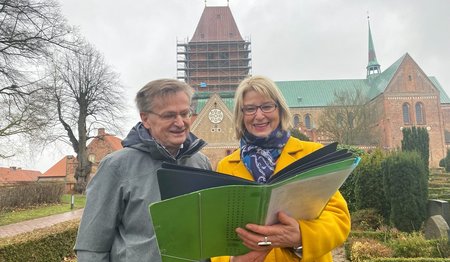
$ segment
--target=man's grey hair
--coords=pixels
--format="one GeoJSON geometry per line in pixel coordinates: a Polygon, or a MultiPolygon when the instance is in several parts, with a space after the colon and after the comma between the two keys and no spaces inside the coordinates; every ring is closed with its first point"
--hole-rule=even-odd
{"type": "Polygon", "coordinates": [[[193,94],[192,88],[184,82],[178,80],[172,79],[158,79],[148,83],[142,88],[138,92],[135,99],[136,104],[139,112],[147,112],[152,111],[155,99],[165,97],[168,95],[172,95],[178,92],[184,92],[188,96],[189,100],[189,104],[191,103],[193,94]]]}

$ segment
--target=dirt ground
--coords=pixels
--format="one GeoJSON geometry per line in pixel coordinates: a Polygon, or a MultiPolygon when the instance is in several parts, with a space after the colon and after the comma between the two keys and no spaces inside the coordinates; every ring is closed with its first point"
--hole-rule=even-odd
{"type": "Polygon", "coordinates": [[[346,259],[345,252],[343,246],[337,248],[332,251],[333,261],[334,262],[348,262],[350,261],[346,259]]]}

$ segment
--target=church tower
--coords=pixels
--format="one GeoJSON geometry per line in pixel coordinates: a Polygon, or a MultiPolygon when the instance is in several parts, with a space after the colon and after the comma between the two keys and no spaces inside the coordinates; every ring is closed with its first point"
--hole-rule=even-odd
{"type": "Polygon", "coordinates": [[[250,73],[251,65],[251,43],[243,39],[239,31],[229,6],[206,6],[206,3],[193,37],[187,42],[181,43],[177,43],[177,78],[184,81],[194,88],[197,94],[201,92],[207,92],[216,93],[225,91],[234,92],[240,82],[250,73]]]}
{"type": "Polygon", "coordinates": [[[381,73],[380,66],[377,60],[374,46],[372,38],[370,25],[369,16],[368,18],[369,40],[369,45],[368,64],[366,68],[367,70],[367,78],[370,78],[377,75],[381,73]]]}

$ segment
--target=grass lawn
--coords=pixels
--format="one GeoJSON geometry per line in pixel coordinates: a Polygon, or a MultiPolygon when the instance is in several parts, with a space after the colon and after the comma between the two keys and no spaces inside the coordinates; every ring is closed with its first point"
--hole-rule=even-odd
{"type": "MultiPolygon", "coordinates": [[[[47,216],[57,214],[63,213],[71,211],[71,194],[64,194],[61,199],[61,203],[59,204],[40,206],[22,210],[17,210],[9,212],[4,213],[0,213],[0,226],[11,224],[28,220],[47,216]]],[[[86,195],[74,195],[74,209],[79,209],[85,206],[86,199],[86,195]]]]}

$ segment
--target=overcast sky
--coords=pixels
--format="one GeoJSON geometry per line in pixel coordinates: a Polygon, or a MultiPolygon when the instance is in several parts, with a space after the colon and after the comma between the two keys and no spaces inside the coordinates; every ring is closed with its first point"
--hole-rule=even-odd
{"type": "MultiPolygon", "coordinates": [[[[230,0],[229,5],[241,34],[252,42],[252,74],[266,75],[276,81],[289,80],[346,79],[365,79],[368,60],[368,32],[367,17],[369,14],[374,46],[382,72],[407,52],[427,75],[436,77],[450,96],[450,1],[446,0],[245,0],[230,0]]],[[[133,99],[137,90],[153,79],[165,77],[176,77],[176,43],[191,38],[205,6],[205,0],[135,0],[129,1],[107,0],[60,0],[63,14],[69,23],[78,27],[82,35],[104,55],[106,60],[121,76],[130,110],[129,120],[123,128],[125,134],[138,120],[138,115],[134,108],[133,99]]],[[[16,165],[44,172],[66,154],[74,154],[70,149],[61,149],[51,152],[45,151],[30,160],[10,160],[0,166],[16,165]]],[[[209,0],[206,4],[210,6],[227,5],[227,0],[209,0]]]]}

